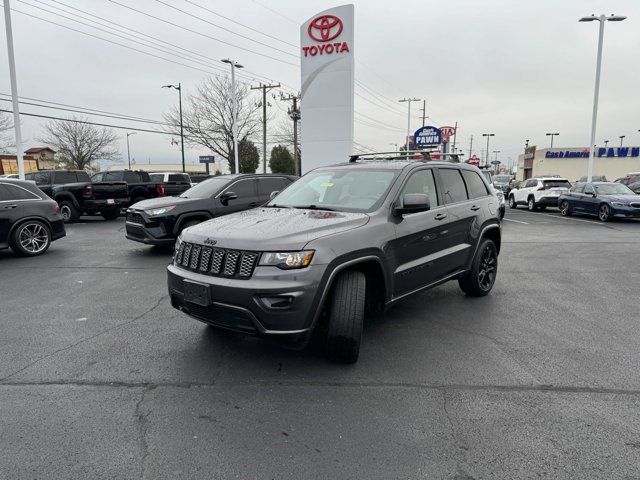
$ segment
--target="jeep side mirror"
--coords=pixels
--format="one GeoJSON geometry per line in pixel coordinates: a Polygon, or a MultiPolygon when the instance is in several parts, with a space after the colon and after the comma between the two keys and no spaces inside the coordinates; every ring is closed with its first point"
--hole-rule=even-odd
{"type": "Polygon", "coordinates": [[[279,191],[272,191],[269,198],[270,200],[277,196],[279,193],[279,191]]]}
{"type": "Polygon", "coordinates": [[[426,194],[414,193],[408,193],[403,196],[402,202],[402,206],[396,207],[394,212],[399,215],[409,214],[421,212],[430,210],[431,207],[429,198],[426,194]]]}
{"type": "Polygon", "coordinates": [[[237,194],[233,192],[229,191],[227,191],[220,196],[220,202],[225,206],[229,205],[228,204],[229,200],[233,200],[238,198],[237,194]]]}

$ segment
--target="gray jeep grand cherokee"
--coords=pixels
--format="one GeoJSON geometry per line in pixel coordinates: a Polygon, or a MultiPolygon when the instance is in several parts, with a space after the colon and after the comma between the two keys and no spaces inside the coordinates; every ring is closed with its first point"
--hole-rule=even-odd
{"type": "Polygon", "coordinates": [[[462,290],[469,296],[485,296],[493,288],[502,234],[498,217],[499,202],[479,170],[466,164],[407,160],[366,160],[353,157],[350,162],[313,170],[278,194],[262,207],[210,220],[185,230],[177,241],[173,262],[168,268],[168,285],[172,306],[209,325],[262,336],[307,343],[317,325],[326,320],[326,355],[330,360],[348,363],[357,361],[365,316],[381,312],[406,296],[456,278],[462,290]]]}

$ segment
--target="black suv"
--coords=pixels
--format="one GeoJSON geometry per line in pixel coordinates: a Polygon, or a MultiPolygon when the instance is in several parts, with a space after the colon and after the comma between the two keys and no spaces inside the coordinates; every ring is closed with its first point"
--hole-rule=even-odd
{"type": "Polygon", "coordinates": [[[4,179],[0,178],[0,250],[10,247],[16,254],[24,256],[35,256],[44,253],[49,247],[51,242],[65,236],[65,227],[57,202],[49,198],[31,182],[4,179]]]}
{"type": "Polygon", "coordinates": [[[328,319],[326,353],[330,360],[348,363],[358,360],[364,317],[369,313],[381,312],[404,297],[456,278],[462,290],[470,296],[485,296],[492,289],[496,276],[501,237],[497,197],[476,167],[457,163],[395,160],[385,161],[353,158],[349,163],[319,168],[308,173],[261,208],[219,218],[184,230],[176,244],[173,263],[168,266],[168,287],[172,306],[208,324],[247,333],[306,343],[321,319],[328,319]]]}
{"type": "Polygon", "coordinates": [[[166,197],[141,201],[127,210],[126,223],[126,235],[128,239],[151,245],[173,245],[178,235],[183,229],[212,218],[249,209],[262,205],[267,202],[274,191],[281,191],[293,182],[297,177],[274,174],[239,174],[212,177],[198,184],[176,197],[166,197]]]}

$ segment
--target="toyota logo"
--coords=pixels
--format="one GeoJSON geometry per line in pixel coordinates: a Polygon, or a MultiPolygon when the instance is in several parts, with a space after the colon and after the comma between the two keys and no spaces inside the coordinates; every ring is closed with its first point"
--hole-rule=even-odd
{"type": "Polygon", "coordinates": [[[334,39],[340,35],[343,29],[343,22],[337,17],[333,15],[322,15],[317,17],[310,22],[308,28],[308,34],[310,38],[319,42],[326,42],[334,39]]]}

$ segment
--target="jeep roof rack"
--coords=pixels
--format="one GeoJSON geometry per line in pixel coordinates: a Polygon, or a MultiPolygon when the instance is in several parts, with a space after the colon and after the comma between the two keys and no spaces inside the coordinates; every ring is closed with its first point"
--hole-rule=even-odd
{"type": "Polygon", "coordinates": [[[357,161],[399,161],[414,160],[411,157],[417,154],[421,154],[423,158],[415,161],[432,161],[431,154],[437,155],[439,157],[449,157],[441,159],[444,161],[448,161],[454,163],[461,163],[461,157],[465,154],[461,153],[448,153],[434,152],[423,150],[410,150],[408,151],[389,151],[381,152],[361,153],[350,155],[349,162],[353,163],[357,161]]]}

